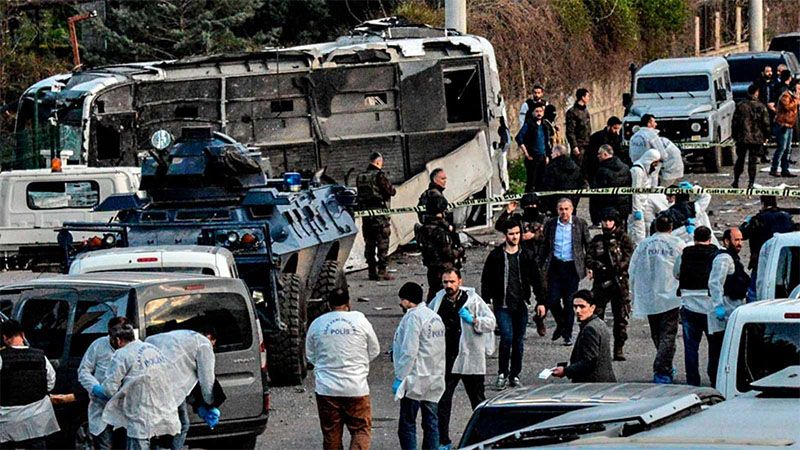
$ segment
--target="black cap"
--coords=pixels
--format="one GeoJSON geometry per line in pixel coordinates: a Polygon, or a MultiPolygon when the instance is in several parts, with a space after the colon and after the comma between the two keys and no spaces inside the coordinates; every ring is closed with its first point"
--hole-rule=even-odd
{"type": "Polygon", "coordinates": [[[419,284],[412,282],[406,282],[400,289],[397,296],[401,299],[407,300],[415,304],[420,304],[423,300],[423,288],[419,284]]]}
{"type": "Polygon", "coordinates": [[[619,214],[616,209],[609,207],[610,208],[605,208],[601,211],[600,218],[601,221],[606,220],[614,221],[616,225],[619,224],[620,220],[619,214]]]}

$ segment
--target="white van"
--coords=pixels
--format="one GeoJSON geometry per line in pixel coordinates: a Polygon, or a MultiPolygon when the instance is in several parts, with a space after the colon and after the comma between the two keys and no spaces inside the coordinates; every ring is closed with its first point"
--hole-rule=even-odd
{"type": "Polygon", "coordinates": [[[761,300],[779,298],[799,298],[800,294],[800,232],[777,233],[764,244],[760,250],[756,283],[756,299],[761,300]]]}
{"type": "Polygon", "coordinates": [[[169,246],[137,247],[122,247],[86,252],[77,256],[70,267],[69,274],[78,274],[121,271],[130,272],[170,272],[193,273],[229,278],[238,278],[238,273],[233,254],[225,248],[213,246],[185,245],[171,245],[169,246]]]}

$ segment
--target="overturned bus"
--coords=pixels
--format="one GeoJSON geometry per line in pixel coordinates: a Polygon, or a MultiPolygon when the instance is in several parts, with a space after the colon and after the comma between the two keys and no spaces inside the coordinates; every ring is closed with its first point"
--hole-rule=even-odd
{"type": "MultiPolygon", "coordinates": [[[[198,57],[179,60],[121,64],[49,77],[28,88],[18,103],[16,161],[38,160],[40,165],[56,154],[90,166],[136,165],[149,148],[150,135],[163,128],[178,136],[182,127],[203,125],[228,135],[269,159],[274,172],[296,171],[309,173],[325,168],[325,174],[338,183],[354,183],[355,175],[367,166],[370,152],[381,151],[390,178],[399,193],[392,201],[391,207],[413,206],[427,185],[431,169],[442,166],[448,173],[447,197],[450,201],[500,194],[507,185],[505,121],[500,121],[505,113],[494,52],[490,43],[481,37],[411,24],[395,17],[363,23],[349,34],[332,42],[248,53],[198,57]]],[[[415,214],[393,216],[393,247],[412,238],[415,214]]],[[[486,207],[461,212],[460,220],[469,225],[487,221],[486,207]]]]}

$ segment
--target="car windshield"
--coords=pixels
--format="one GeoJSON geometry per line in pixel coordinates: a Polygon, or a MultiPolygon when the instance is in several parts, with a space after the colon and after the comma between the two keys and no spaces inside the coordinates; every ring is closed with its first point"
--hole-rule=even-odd
{"type": "Polygon", "coordinates": [[[638,78],[636,85],[636,92],[639,94],[674,93],[693,92],[706,92],[709,88],[708,75],[685,75],[683,76],[674,76],[646,77],[638,78]]]}
{"type": "Polygon", "coordinates": [[[782,370],[789,366],[800,365],[800,323],[794,322],[777,322],[773,323],[749,323],[744,325],[740,342],[736,384],[739,391],[744,392],[751,390],[750,383],[782,370]]]}
{"type": "Polygon", "coordinates": [[[784,62],[781,58],[769,59],[734,59],[728,60],[732,82],[740,83],[750,83],[756,81],[760,76],[765,66],[771,66],[774,74],[778,65],[784,62]]]}

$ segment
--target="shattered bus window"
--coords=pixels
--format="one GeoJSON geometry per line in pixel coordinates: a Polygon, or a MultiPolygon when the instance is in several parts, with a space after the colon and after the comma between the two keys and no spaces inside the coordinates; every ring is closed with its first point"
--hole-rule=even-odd
{"type": "Polygon", "coordinates": [[[444,71],[445,98],[447,113],[447,119],[448,123],[459,123],[480,121],[483,117],[482,113],[483,103],[480,82],[480,75],[476,66],[470,68],[444,71]]]}

